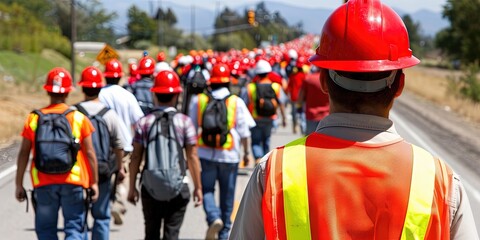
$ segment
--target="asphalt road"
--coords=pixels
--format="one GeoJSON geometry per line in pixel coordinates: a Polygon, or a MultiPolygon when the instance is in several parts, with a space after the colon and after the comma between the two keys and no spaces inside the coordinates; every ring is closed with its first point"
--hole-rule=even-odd
{"type": "MultiPolygon", "coordinates": [[[[460,175],[468,193],[478,228],[480,230],[480,148],[480,131],[478,127],[473,127],[454,114],[440,107],[436,107],[409,94],[404,94],[395,104],[390,118],[395,122],[397,130],[406,140],[425,148],[434,154],[439,156],[443,159],[460,175]]],[[[0,149],[0,194],[1,198],[0,211],[0,239],[9,239],[14,240],[35,239],[33,219],[33,210],[25,214],[26,204],[17,202],[14,198],[14,176],[16,156],[18,152],[18,143],[0,149]]],[[[128,209],[124,224],[118,227],[112,224],[111,239],[143,239],[143,219],[140,203],[135,206],[127,204],[128,209]]],[[[181,239],[203,239],[207,226],[205,220],[205,215],[201,207],[195,209],[190,202],[180,235],[181,239]]],[[[291,134],[291,126],[286,128],[279,128],[272,138],[272,147],[285,144],[301,136],[291,134]]],[[[236,206],[240,200],[243,190],[250,175],[240,175],[237,181],[236,206]]],[[[30,178],[25,174],[25,187],[30,188],[30,178]]],[[[59,223],[60,233],[63,223],[59,223]]]]}

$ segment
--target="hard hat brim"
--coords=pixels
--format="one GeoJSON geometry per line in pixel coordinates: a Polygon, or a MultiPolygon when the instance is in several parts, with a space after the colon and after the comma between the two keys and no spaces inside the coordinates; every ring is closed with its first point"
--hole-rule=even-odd
{"type": "Polygon", "coordinates": [[[324,69],[328,69],[341,71],[358,72],[375,72],[388,71],[407,68],[414,66],[420,63],[420,60],[414,56],[399,58],[397,61],[385,60],[354,61],[342,60],[337,61],[333,60],[326,60],[325,58],[318,55],[313,55],[315,56],[310,57],[309,62],[316,66],[324,69]]]}

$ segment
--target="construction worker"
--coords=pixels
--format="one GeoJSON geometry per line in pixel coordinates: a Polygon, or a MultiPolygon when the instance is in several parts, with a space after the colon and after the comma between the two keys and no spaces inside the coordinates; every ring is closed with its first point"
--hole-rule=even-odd
{"type": "Polygon", "coordinates": [[[242,99],[230,93],[229,89],[230,81],[230,69],[226,64],[218,63],[212,68],[212,76],[208,82],[211,93],[202,93],[192,97],[189,112],[190,116],[199,132],[199,148],[198,153],[201,163],[202,170],[201,175],[203,190],[203,204],[209,228],[206,234],[206,239],[227,239],[231,228],[231,214],[233,210],[236,181],[241,154],[241,150],[243,147],[243,162],[246,166],[251,160],[248,141],[250,134],[250,129],[255,123],[242,99]],[[219,206],[215,200],[215,186],[218,180],[220,199],[219,206]],[[220,133],[215,131],[221,129],[220,133]]]}
{"type": "Polygon", "coordinates": [[[90,135],[94,130],[90,120],[80,112],[71,110],[65,103],[69,93],[74,89],[69,72],[62,68],[54,68],[48,73],[44,88],[50,97],[50,105],[30,114],[25,123],[22,134],[22,141],[17,161],[16,184],[15,195],[18,201],[23,202],[27,197],[23,184],[24,175],[29,159],[30,153],[33,153],[30,171],[32,183],[34,190],[32,197],[35,204],[35,230],[38,239],[43,240],[57,239],[58,212],[61,207],[63,215],[65,239],[83,239],[86,221],[86,211],[84,189],[92,189],[91,198],[94,203],[99,197],[98,186],[98,173],[95,152],[90,135]],[[61,138],[68,130],[68,140],[63,142],[58,140],[66,140],[61,138]],[[72,146],[73,142],[77,143],[72,146]]]}
{"type": "Polygon", "coordinates": [[[259,60],[255,67],[255,73],[258,78],[256,82],[249,83],[245,91],[242,92],[242,99],[245,101],[252,116],[255,120],[256,126],[251,129],[252,135],[251,137],[253,154],[256,165],[264,155],[270,151],[270,141],[272,129],[277,118],[277,109],[279,109],[281,114],[283,127],[286,127],[286,120],[284,106],[284,102],[286,97],[281,85],[275,82],[272,82],[268,76],[272,71],[270,64],[264,60],[259,60]]]}
{"type": "Polygon", "coordinates": [[[232,239],[457,239],[478,239],[477,233],[466,192],[458,177],[448,165],[421,148],[407,142],[396,133],[393,123],[388,118],[395,98],[401,95],[404,84],[403,69],[414,66],[420,62],[412,53],[409,47],[407,30],[401,19],[391,8],[377,0],[350,0],[331,14],[323,27],[320,44],[310,62],[321,69],[320,78],[322,90],[328,94],[330,99],[330,114],[321,121],[315,133],[273,150],[255,170],[245,191],[232,229],[232,239]]]}
{"type": "Polygon", "coordinates": [[[298,96],[296,108],[301,110],[305,112],[305,118],[306,122],[304,135],[308,135],[315,132],[316,128],[318,124],[323,118],[329,114],[329,100],[328,95],[322,92],[319,79],[320,77],[320,73],[318,68],[314,66],[311,68],[310,73],[306,74],[305,80],[302,85],[298,96]]]}
{"type": "Polygon", "coordinates": [[[152,95],[150,90],[153,85],[153,81],[152,76],[155,70],[155,60],[147,55],[140,59],[138,68],[137,73],[142,77],[127,88],[127,89],[131,91],[136,98],[144,114],[148,114],[152,110],[154,106],[152,95]]]}
{"type": "Polygon", "coordinates": [[[97,201],[92,204],[91,211],[94,221],[91,239],[105,240],[109,239],[111,213],[110,203],[112,188],[111,180],[112,176],[116,171],[118,182],[124,179],[125,173],[123,162],[124,137],[122,135],[125,131],[125,127],[122,121],[118,121],[119,117],[116,112],[99,101],[98,96],[101,90],[105,85],[103,82],[102,72],[94,66],[88,66],[82,71],[81,78],[78,84],[81,86],[85,97],[84,101],[73,106],[90,118],[93,125],[94,123],[95,131],[92,136],[92,141],[96,149],[95,151],[98,165],[99,183],[99,197],[97,201]]]}
{"type": "MultiPolygon", "coordinates": [[[[197,153],[197,140],[196,131],[190,117],[176,111],[179,94],[183,91],[178,75],[172,70],[158,72],[151,90],[156,96],[156,105],[152,112],[139,120],[135,126],[134,149],[129,167],[130,171],[130,185],[128,197],[128,201],[135,205],[141,195],[142,204],[145,223],[145,239],[160,239],[160,231],[163,224],[163,239],[178,239],[180,230],[190,197],[187,177],[183,175],[179,182],[172,175],[167,179],[157,176],[155,181],[146,179],[145,171],[153,170],[149,166],[156,166],[153,171],[162,175],[168,175],[180,167],[185,173],[185,161],[182,168],[179,161],[183,161],[184,149],[189,171],[193,181],[194,189],[193,193],[194,207],[202,205],[202,184],[200,180],[200,165],[197,153]],[[148,184],[167,186],[171,189],[180,184],[179,191],[168,200],[158,200],[150,188],[156,188],[148,184]],[[157,136],[164,135],[172,136],[167,132],[171,128],[175,130],[175,138],[167,137],[179,145],[180,149],[173,147],[171,142],[164,142],[157,136]],[[144,155],[146,163],[143,169],[141,194],[136,187],[137,178],[144,155]],[[163,124],[165,114],[172,117],[168,122],[167,130],[155,128],[163,124]],[[174,166],[167,158],[171,156],[175,157],[180,155],[183,157],[173,159],[178,165],[174,166]],[[165,161],[169,167],[162,165],[165,161]],[[160,147],[166,145],[168,149],[160,147]],[[159,133],[151,135],[154,131],[159,133]]],[[[167,191],[159,191],[159,195],[166,195],[167,191]]]]}
{"type": "MultiPolygon", "coordinates": [[[[133,139],[133,128],[135,123],[144,115],[134,95],[124,88],[119,85],[121,79],[123,75],[122,63],[117,59],[110,59],[105,65],[104,75],[107,85],[102,88],[99,95],[99,100],[111,109],[115,111],[120,118],[119,119],[123,122],[125,127],[122,136],[125,137],[124,144],[124,153],[127,155],[133,151],[132,141],[133,139]]],[[[125,215],[126,211],[125,201],[127,196],[127,187],[125,186],[128,181],[127,179],[116,186],[116,194],[111,209],[111,214],[114,219],[114,224],[119,225],[123,224],[123,216],[125,215]]],[[[124,156],[124,166],[129,160],[129,156],[124,156]]],[[[128,174],[126,176],[128,179],[128,174]]]]}

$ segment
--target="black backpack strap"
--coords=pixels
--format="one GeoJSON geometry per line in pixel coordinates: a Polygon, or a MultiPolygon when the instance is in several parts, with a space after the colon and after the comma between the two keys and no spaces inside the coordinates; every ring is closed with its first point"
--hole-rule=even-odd
{"type": "Polygon", "coordinates": [[[99,115],[97,116],[103,117],[110,109],[108,107],[104,107],[103,109],[99,111],[96,115],[99,115]]]}
{"type": "Polygon", "coordinates": [[[173,121],[175,116],[177,113],[177,111],[169,111],[168,113],[167,111],[169,124],[171,124],[172,125],[168,127],[172,127],[174,128],[173,130],[175,142],[177,145],[177,149],[179,149],[179,156],[182,156],[178,158],[179,160],[179,165],[181,169],[182,173],[182,176],[186,177],[186,159],[184,158],[183,149],[180,144],[178,140],[178,136],[177,132],[175,128],[174,121],[173,121]]]}
{"type": "MultiPolygon", "coordinates": [[[[80,112],[86,116],[90,116],[89,115],[85,108],[80,105],[82,104],[78,103],[73,106],[80,112]]],[[[72,111],[74,110],[70,109],[68,109],[72,111]]],[[[67,114],[65,113],[64,113],[65,115],[67,114]]]]}

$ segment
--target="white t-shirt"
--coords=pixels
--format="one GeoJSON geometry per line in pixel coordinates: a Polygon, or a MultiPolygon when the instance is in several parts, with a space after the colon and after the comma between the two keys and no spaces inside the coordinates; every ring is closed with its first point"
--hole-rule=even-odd
{"type": "MultiPolygon", "coordinates": [[[[199,158],[217,162],[232,163],[236,163],[240,161],[241,139],[251,137],[250,128],[255,127],[255,122],[242,99],[238,97],[237,102],[235,125],[230,131],[233,137],[234,147],[230,150],[220,149],[216,149],[208,147],[198,147],[198,154],[199,158]]],[[[192,97],[189,108],[189,114],[198,132],[198,97],[196,95],[192,97]]],[[[212,92],[212,96],[216,99],[221,99],[230,94],[229,90],[226,88],[221,88],[212,92]]]]}
{"type": "Polygon", "coordinates": [[[133,137],[132,130],[133,132],[133,125],[144,115],[134,95],[125,89],[118,85],[106,85],[100,92],[99,96],[99,100],[110,108],[114,110],[126,126],[124,135],[126,136],[128,144],[125,146],[124,151],[131,152],[133,149],[132,143],[133,137]]]}

